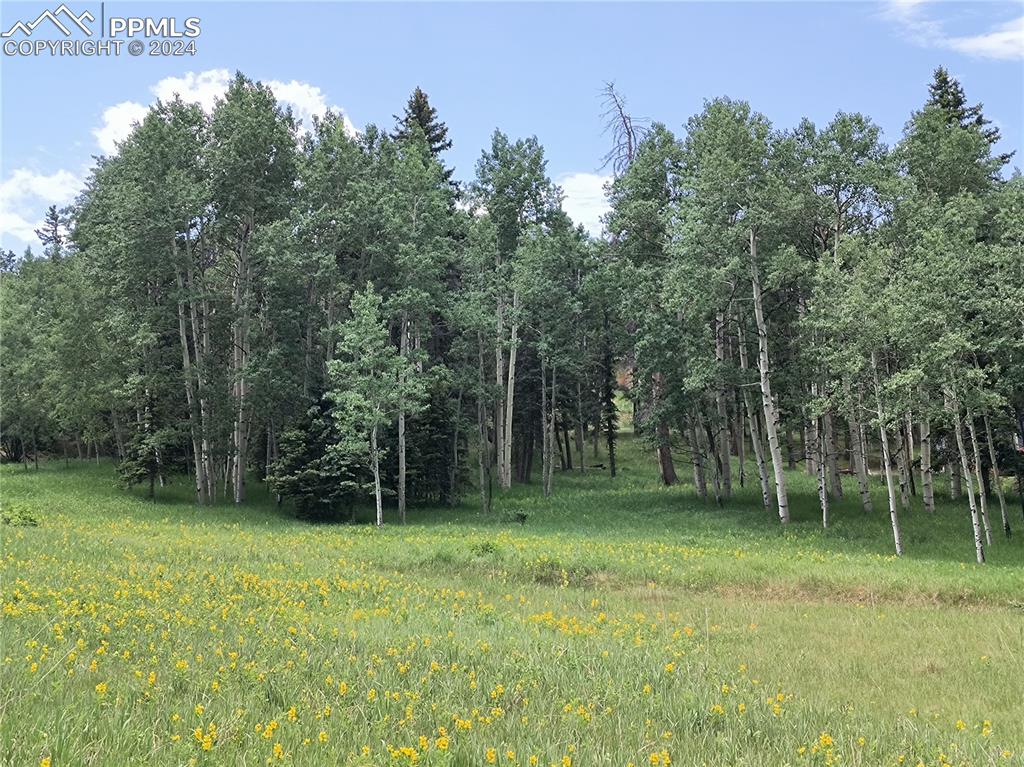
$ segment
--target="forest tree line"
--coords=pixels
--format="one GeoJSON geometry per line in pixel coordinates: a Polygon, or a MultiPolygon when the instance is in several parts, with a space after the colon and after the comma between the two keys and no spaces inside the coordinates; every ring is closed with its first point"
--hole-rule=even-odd
{"type": "Polygon", "coordinates": [[[180,99],[156,104],[112,156],[99,159],[74,206],[50,210],[39,234],[43,253],[4,254],[2,268],[2,449],[5,460],[29,462],[40,455],[115,456],[123,482],[155,488],[177,473],[190,475],[198,504],[245,499],[249,480],[265,481],[304,517],[335,517],[372,498],[379,524],[387,504],[404,520],[409,503],[455,504],[469,492],[489,511],[493,492],[535,480],[549,496],[559,471],[616,471],[619,395],[631,402],[634,430],[651,444],[664,484],[679,482],[676,461],[687,464],[700,497],[725,504],[737,484],[757,483],[766,509],[788,523],[787,470],[801,465],[816,478],[823,525],[848,472],[866,512],[872,512],[871,482],[884,483],[896,554],[904,553],[899,518],[916,497],[933,513],[937,474],[970,516],[979,563],[996,535],[1010,535],[1010,488],[1024,496],[1024,181],[994,149],[999,132],[942,68],[895,146],[887,147],[870,117],[842,112],[826,125],[779,129],[741,100],[710,99],[677,136],[664,124],[635,121],[613,85],[605,89],[612,148],[606,238],[590,237],[567,217],[537,138],[513,139],[496,130],[469,183],[458,183],[445,163],[448,129],[419,88],[390,132],[371,126],[354,135],[330,112],[306,132],[265,86],[238,74],[210,114],[180,99]]]}

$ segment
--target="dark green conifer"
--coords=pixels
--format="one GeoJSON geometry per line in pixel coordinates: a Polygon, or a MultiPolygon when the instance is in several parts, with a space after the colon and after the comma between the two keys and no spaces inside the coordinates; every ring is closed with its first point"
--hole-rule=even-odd
{"type": "MultiPolygon", "coordinates": [[[[446,124],[438,119],[437,110],[430,104],[428,96],[421,88],[417,87],[408,99],[403,116],[394,116],[397,122],[393,138],[398,140],[411,138],[417,126],[422,132],[433,156],[439,157],[441,153],[451,148],[452,142],[448,137],[448,130],[446,124]]],[[[450,181],[453,169],[445,168],[445,180],[450,181]]]]}
{"type": "MultiPolygon", "coordinates": [[[[981,102],[969,107],[963,88],[957,79],[951,76],[945,68],[940,66],[934,72],[933,81],[929,86],[929,96],[925,107],[937,107],[946,114],[948,122],[964,128],[972,127],[977,128],[990,146],[994,146],[1002,137],[998,128],[992,125],[990,120],[984,117],[981,102]]],[[[996,155],[994,159],[998,160],[1001,166],[1009,162],[1014,152],[996,155]]]]}

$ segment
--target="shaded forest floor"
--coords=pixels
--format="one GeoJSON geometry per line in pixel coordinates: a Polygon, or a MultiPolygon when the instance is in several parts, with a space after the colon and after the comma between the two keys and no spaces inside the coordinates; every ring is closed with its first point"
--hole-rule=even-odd
{"type": "Polygon", "coordinates": [[[754,473],[724,509],[698,500],[691,485],[660,488],[652,456],[625,438],[616,479],[592,468],[585,475],[556,472],[554,497],[544,500],[539,485],[516,487],[483,516],[471,492],[461,507],[414,509],[408,525],[314,525],[295,520],[255,483],[247,506],[194,507],[185,479],[159,491],[155,503],[116,487],[111,465],[52,462],[38,473],[5,466],[0,474],[4,513],[18,512],[38,520],[38,527],[1,525],[0,598],[4,609],[0,653],[0,764],[207,764],[488,764],[624,765],[671,764],[1024,764],[1024,666],[1024,526],[1016,496],[1011,514],[1022,534],[994,542],[986,566],[975,565],[968,512],[941,487],[936,515],[925,514],[918,499],[902,518],[907,555],[894,558],[883,485],[874,478],[875,514],[863,515],[850,477],[829,529],[822,531],[812,478],[790,473],[793,522],[784,528],[761,505],[754,473]]]}

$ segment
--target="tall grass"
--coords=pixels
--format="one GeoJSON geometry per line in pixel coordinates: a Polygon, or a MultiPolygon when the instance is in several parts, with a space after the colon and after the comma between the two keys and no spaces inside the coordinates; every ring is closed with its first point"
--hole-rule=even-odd
{"type": "MultiPolygon", "coordinates": [[[[14,765],[499,764],[612,765],[1023,764],[1024,548],[1019,538],[995,541],[985,566],[975,565],[967,510],[944,499],[933,516],[916,506],[902,516],[908,554],[894,558],[886,513],[862,514],[852,485],[822,531],[811,477],[791,472],[793,524],[783,527],[761,507],[755,479],[723,508],[698,500],[691,486],[662,488],[642,447],[624,439],[620,475],[613,480],[597,469],[556,475],[555,497],[543,500],[538,487],[516,487],[483,516],[469,498],[459,508],[415,508],[407,526],[355,524],[313,525],[299,522],[258,488],[247,506],[194,507],[185,480],[160,489],[155,501],[116,488],[111,465],[48,463],[38,472],[2,467],[3,515],[38,526],[1,525],[0,598],[3,608],[0,656],[0,763],[14,765]]],[[[885,509],[884,489],[876,483],[876,509],[885,509]]]]}

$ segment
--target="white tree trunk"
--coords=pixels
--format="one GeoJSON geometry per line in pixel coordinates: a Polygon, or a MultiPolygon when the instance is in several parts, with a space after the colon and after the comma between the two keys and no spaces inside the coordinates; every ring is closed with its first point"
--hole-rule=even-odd
{"type": "Polygon", "coordinates": [[[548,478],[549,464],[552,460],[551,451],[551,437],[549,419],[548,392],[547,383],[547,365],[542,356],[541,363],[541,396],[542,456],[542,492],[544,497],[549,497],[548,478]]]}
{"type": "Polygon", "coordinates": [[[837,449],[833,417],[831,411],[826,411],[823,417],[824,445],[824,456],[828,473],[829,492],[835,497],[841,499],[843,495],[841,476],[839,472],[837,449]]]}
{"type": "Polygon", "coordinates": [[[848,419],[850,436],[850,447],[851,461],[857,481],[859,493],[863,510],[867,513],[873,512],[864,443],[864,428],[857,414],[860,408],[860,397],[858,388],[858,400],[855,404],[851,399],[848,419]]]}
{"type": "Polygon", "coordinates": [[[484,513],[488,513],[490,509],[492,455],[488,433],[485,388],[485,358],[483,334],[478,332],[478,361],[479,365],[478,374],[479,392],[477,398],[478,432],[478,452],[479,486],[481,501],[481,508],[484,513]]]}
{"type": "Polygon", "coordinates": [[[972,409],[968,405],[967,410],[967,419],[968,431],[971,439],[974,462],[975,475],[977,482],[977,491],[986,542],[988,546],[992,546],[992,532],[987,502],[982,475],[982,464],[972,409]]]}
{"type": "Polygon", "coordinates": [[[251,221],[243,224],[237,254],[233,299],[236,316],[233,323],[233,363],[235,379],[235,419],[233,433],[234,448],[232,477],[235,503],[240,505],[245,499],[248,444],[248,383],[245,371],[248,362],[249,340],[249,288],[250,274],[249,255],[247,246],[252,227],[251,221]]]}
{"type": "MultiPolygon", "coordinates": [[[[398,481],[397,496],[399,516],[402,524],[406,524],[406,484],[407,466],[406,443],[406,417],[404,395],[400,393],[398,420],[398,432],[397,436],[398,446],[398,481]]],[[[401,361],[399,387],[404,392],[406,381],[406,364],[408,352],[409,325],[407,315],[403,313],[400,331],[400,357],[401,361]]]]}
{"type": "Polygon", "coordinates": [[[503,395],[506,387],[504,352],[503,348],[504,336],[504,304],[500,295],[497,302],[495,350],[495,391],[498,392],[494,408],[494,432],[495,450],[494,461],[497,465],[499,485],[503,488],[507,486],[504,472],[505,460],[504,438],[505,430],[504,422],[505,412],[505,400],[503,395]]]}
{"type": "Polygon", "coordinates": [[[817,465],[817,478],[819,501],[822,517],[822,522],[823,528],[827,529],[829,525],[829,494],[827,484],[827,458],[825,441],[821,438],[824,427],[816,429],[819,437],[816,447],[817,465]]]}
{"type": "Polygon", "coordinates": [[[704,458],[698,433],[698,428],[692,425],[687,431],[692,457],[692,462],[694,477],[694,483],[701,500],[707,500],[707,487],[704,463],[704,458]]]}
{"type": "Polygon", "coordinates": [[[746,434],[744,410],[734,395],[731,405],[732,440],[737,457],[739,484],[742,489],[746,484],[746,434]]]}
{"type": "Polygon", "coordinates": [[[582,391],[581,383],[577,379],[577,422],[575,440],[577,451],[579,473],[585,473],[585,465],[584,444],[585,440],[583,410],[582,391]]]}
{"type": "MultiPolygon", "coordinates": [[[[771,487],[764,455],[764,451],[757,414],[751,401],[750,394],[746,386],[741,386],[741,393],[751,436],[751,441],[757,467],[763,502],[766,509],[771,507],[771,487]]],[[[738,342],[740,365],[742,370],[748,370],[748,360],[746,346],[742,327],[742,323],[738,322],[738,342]]]]}
{"type": "MultiPolygon", "coordinates": [[[[553,485],[554,457],[553,452],[558,445],[557,438],[557,424],[556,420],[557,404],[557,366],[552,364],[550,403],[549,402],[550,415],[549,430],[550,434],[548,442],[549,446],[548,472],[545,480],[545,495],[548,496],[552,495],[553,485]]],[[[568,452],[569,447],[566,443],[566,449],[568,452]]]]}
{"type": "MultiPolygon", "coordinates": [[[[507,489],[511,487],[512,473],[512,446],[514,394],[518,338],[518,322],[514,319],[511,328],[509,358],[506,389],[504,425],[505,431],[503,443],[504,453],[502,459],[503,466],[501,471],[503,488],[507,489]]],[[[513,295],[513,312],[518,308],[518,294],[516,291],[513,295]]]]}
{"type": "MultiPolygon", "coordinates": [[[[859,431],[859,446],[864,475],[868,481],[870,478],[870,465],[868,456],[869,450],[869,430],[867,425],[862,420],[858,419],[859,431]]],[[[857,390],[858,412],[865,412],[863,401],[863,392],[862,388],[859,384],[857,390]]]]}
{"type": "Polygon", "coordinates": [[[985,558],[983,536],[979,514],[975,499],[970,469],[968,464],[962,431],[959,403],[955,395],[947,399],[947,407],[953,415],[955,437],[959,454],[962,474],[967,484],[967,490],[976,550],[976,559],[979,564],[984,564],[985,558]]]}
{"type": "Polygon", "coordinates": [[[1011,529],[1008,516],[1008,512],[1002,485],[992,433],[988,416],[984,414],[983,419],[990,460],[993,472],[993,481],[1000,507],[1001,517],[1004,533],[1008,539],[1011,535],[1011,529]]]}
{"type": "Polygon", "coordinates": [[[879,429],[882,452],[882,464],[886,482],[891,523],[897,556],[902,556],[904,552],[900,525],[898,518],[895,482],[892,475],[891,460],[887,432],[885,427],[884,412],[881,397],[881,389],[878,376],[877,353],[872,351],[872,363],[879,429]]]}
{"type": "MultiPolygon", "coordinates": [[[[731,459],[731,448],[729,436],[729,422],[724,385],[718,385],[716,389],[716,408],[718,418],[716,428],[716,450],[719,456],[718,461],[721,468],[721,480],[722,494],[725,499],[731,498],[732,490],[731,459]]],[[[725,314],[720,312],[716,315],[715,328],[715,349],[716,361],[721,369],[725,361],[725,314]]]]}
{"type": "Polygon", "coordinates": [[[905,510],[909,508],[909,472],[908,463],[906,459],[906,442],[903,428],[897,422],[895,431],[899,438],[896,448],[896,455],[897,467],[899,474],[899,481],[900,499],[901,507],[905,510]]]}
{"type": "Polygon", "coordinates": [[[915,455],[914,429],[913,426],[912,413],[908,410],[905,417],[905,431],[907,443],[907,458],[908,480],[911,496],[916,496],[916,489],[914,483],[914,476],[913,467],[915,455]]]}
{"type": "Polygon", "coordinates": [[[805,469],[806,473],[810,476],[817,476],[817,454],[814,446],[818,443],[817,424],[813,418],[812,420],[804,424],[804,447],[805,469]]]}
{"type": "MultiPolygon", "coordinates": [[[[206,319],[206,303],[204,298],[202,332],[200,326],[198,302],[194,295],[189,296],[189,313],[192,336],[193,372],[195,376],[196,392],[199,407],[201,460],[203,467],[202,475],[204,483],[204,490],[207,500],[212,503],[215,498],[216,486],[213,458],[210,443],[210,406],[206,392],[205,373],[206,366],[205,361],[209,355],[209,336],[206,319]]],[[[194,292],[196,284],[195,273],[193,267],[194,258],[191,240],[186,235],[185,242],[187,260],[186,273],[189,287],[194,292]]]]}
{"type": "Polygon", "coordinates": [[[930,513],[935,513],[934,496],[934,486],[932,464],[931,436],[930,423],[927,414],[923,414],[919,427],[922,493],[925,509],[930,513]]]}
{"type": "Polygon", "coordinates": [[[787,492],[779,436],[779,415],[771,390],[771,379],[767,327],[764,316],[762,291],[757,261],[755,232],[751,230],[750,237],[751,277],[756,326],[757,326],[759,355],[758,360],[765,423],[775,478],[779,518],[782,523],[789,523],[789,514],[787,492]]]}
{"type": "MultiPolygon", "coordinates": [[[[206,476],[209,484],[208,493],[211,503],[216,497],[216,480],[217,474],[216,459],[210,440],[211,428],[214,418],[213,405],[204,394],[205,384],[204,373],[205,365],[203,361],[210,358],[210,312],[208,299],[204,298],[202,302],[202,315],[201,319],[202,333],[202,356],[196,358],[199,363],[198,378],[200,397],[201,416],[203,420],[203,448],[206,461],[206,476]]],[[[199,321],[193,309],[194,337],[198,339],[199,335],[199,321]]]]}
{"type": "Polygon", "coordinates": [[[383,525],[382,500],[382,495],[379,462],[379,456],[377,446],[378,427],[375,423],[371,429],[370,438],[372,469],[374,480],[374,485],[376,512],[376,525],[379,527],[383,525]]]}
{"type": "Polygon", "coordinates": [[[700,449],[704,459],[704,466],[707,466],[707,458],[713,461],[712,486],[716,504],[721,505],[721,473],[712,433],[700,410],[697,412],[697,432],[700,449]]]}
{"type": "MultiPolygon", "coordinates": [[[[186,400],[189,417],[190,435],[193,449],[194,475],[197,502],[202,506],[208,502],[204,457],[201,445],[201,428],[197,400],[194,389],[194,376],[185,315],[184,298],[180,295],[177,304],[177,312],[186,400]]],[[[184,281],[180,270],[176,270],[176,279],[179,293],[184,294],[184,281]]],[[[172,244],[172,256],[176,255],[176,250],[172,244]]]]}
{"type": "Polygon", "coordinates": [[[961,451],[958,440],[953,446],[954,460],[951,464],[947,464],[949,472],[949,480],[950,496],[951,500],[958,500],[962,494],[962,479],[963,475],[961,470],[962,460],[961,451]]]}

